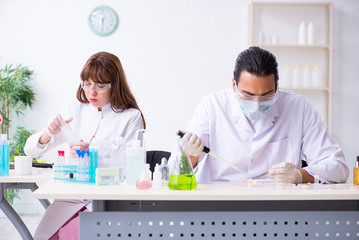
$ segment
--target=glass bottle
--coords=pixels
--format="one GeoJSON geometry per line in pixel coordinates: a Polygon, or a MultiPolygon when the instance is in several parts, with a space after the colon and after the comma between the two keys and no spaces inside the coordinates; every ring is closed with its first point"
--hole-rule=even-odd
{"type": "Polygon", "coordinates": [[[175,162],[171,170],[171,173],[170,178],[168,183],[168,187],[173,190],[195,190],[197,186],[196,180],[194,175],[192,166],[191,161],[189,157],[183,150],[179,142],[178,143],[178,147],[177,149],[175,158],[173,159],[175,162]]]}

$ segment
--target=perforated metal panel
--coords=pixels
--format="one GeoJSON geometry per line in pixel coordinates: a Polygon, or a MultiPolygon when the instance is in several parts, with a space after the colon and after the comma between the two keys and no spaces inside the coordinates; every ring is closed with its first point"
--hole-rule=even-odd
{"type": "Polygon", "coordinates": [[[321,211],[295,212],[270,212],[267,211],[263,212],[89,212],[80,212],[80,239],[147,239],[182,239],[255,239],[323,239],[359,239],[359,211],[351,211],[325,212],[321,211]]]}

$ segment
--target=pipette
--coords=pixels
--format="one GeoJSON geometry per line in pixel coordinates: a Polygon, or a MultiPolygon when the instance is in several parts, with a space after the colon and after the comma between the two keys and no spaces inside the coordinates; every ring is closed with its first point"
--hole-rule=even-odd
{"type": "MultiPolygon", "coordinates": [[[[241,169],[237,167],[231,163],[215,154],[214,152],[210,151],[210,149],[206,146],[205,145],[202,151],[205,153],[206,153],[215,158],[218,160],[219,160],[231,167],[237,171],[247,176],[248,176],[248,173],[247,173],[241,169]]],[[[182,138],[184,135],[184,133],[180,131],[179,130],[177,134],[182,138]]],[[[257,177],[259,177],[258,175],[257,177]]]]}

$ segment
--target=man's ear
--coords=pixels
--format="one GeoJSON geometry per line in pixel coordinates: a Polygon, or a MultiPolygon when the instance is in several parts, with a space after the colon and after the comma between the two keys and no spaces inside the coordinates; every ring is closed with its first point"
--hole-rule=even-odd
{"type": "Polygon", "coordinates": [[[234,91],[235,93],[236,91],[236,86],[237,88],[236,83],[236,82],[234,78],[232,80],[232,87],[234,91]]]}

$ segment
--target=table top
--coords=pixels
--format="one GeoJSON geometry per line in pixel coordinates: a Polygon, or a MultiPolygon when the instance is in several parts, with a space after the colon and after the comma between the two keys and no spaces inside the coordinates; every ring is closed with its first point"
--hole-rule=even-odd
{"type": "Polygon", "coordinates": [[[255,186],[244,183],[232,182],[217,182],[199,183],[196,190],[189,191],[171,190],[166,187],[156,188],[152,188],[149,190],[137,190],[135,186],[119,185],[115,185],[99,186],[87,184],[56,181],[52,180],[44,184],[33,193],[33,197],[41,199],[47,198],[60,199],[78,199],[101,200],[155,200],[159,201],[163,200],[184,201],[230,201],[253,200],[359,200],[359,188],[350,183],[344,184],[326,184],[314,186],[315,185],[281,185],[273,183],[262,183],[261,185],[255,186]]]}
{"type": "Polygon", "coordinates": [[[16,175],[14,174],[14,170],[10,170],[10,175],[7,177],[0,177],[0,183],[31,183],[42,182],[46,182],[52,179],[53,178],[52,169],[40,168],[34,168],[33,166],[32,170],[32,174],[30,175],[16,175]]]}

